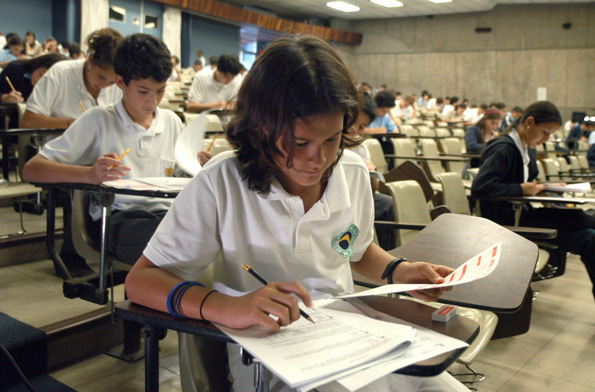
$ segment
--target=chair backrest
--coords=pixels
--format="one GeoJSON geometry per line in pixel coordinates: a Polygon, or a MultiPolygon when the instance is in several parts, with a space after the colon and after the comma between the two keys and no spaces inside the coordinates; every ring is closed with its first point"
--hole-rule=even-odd
{"type": "Polygon", "coordinates": [[[547,179],[543,165],[541,161],[537,159],[536,163],[538,171],[537,180],[541,182],[546,182],[547,180],[547,179]]]}
{"type": "Polygon", "coordinates": [[[583,141],[579,141],[578,144],[578,151],[580,151],[585,152],[589,150],[589,146],[588,142],[583,141]]]}
{"type": "Polygon", "coordinates": [[[559,170],[557,162],[550,158],[545,158],[541,160],[545,169],[546,177],[547,178],[553,177],[554,179],[558,178],[559,174],[559,170]]]}
{"type": "MultiPolygon", "coordinates": [[[[391,192],[393,199],[396,221],[402,223],[406,223],[427,224],[431,222],[430,214],[422,191],[418,183],[411,180],[388,183],[386,185],[391,192]]],[[[397,246],[403,245],[420,231],[412,230],[399,229],[397,235],[397,246]]]]}
{"type": "Polygon", "coordinates": [[[548,156],[548,158],[555,159],[557,158],[557,155],[555,153],[555,143],[551,141],[548,141],[544,143],[545,150],[548,156]]]}
{"type": "MultiPolygon", "coordinates": [[[[463,154],[463,149],[464,143],[461,139],[452,137],[453,138],[446,138],[441,140],[440,142],[444,152],[448,154],[461,155],[463,154]]],[[[447,162],[447,167],[449,172],[453,172],[458,173],[461,175],[465,169],[465,162],[447,162]]]]}
{"type": "Polygon", "coordinates": [[[536,152],[545,152],[545,148],[543,142],[542,144],[538,144],[535,148],[536,152]]]}
{"type": "Polygon", "coordinates": [[[408,180],[415,180],[420,186],[424,195],[426,202],[430,202],[434,196],[434,191],[425,171],[416,163],[410,160],[406,160],[406,161],[389,172],[384,175],[385,180],[387,183],[392,182],[408,180]]]}
{"type": "Polygon", "coordinates": [[[443,189],[443,203],[450,209],[451,213],[454,213],[467,215],[471,215],[468,198],[467,198],[465,189],[461,177],[456,173],[448,172],[437,175],[438,179],[442,185],[443,189]]]}
{"type": "MultiPolygon", "coordinates": [[[[394,149],[394,154],[398,156],[411,157],[416,156],[415,148],[412,140],[408,138],[393,138],[392,141],[394,149]]],[[[406,159],[397,158],[395,164],[397,167],[406,161],[406,159]]]]}
{"type": "Polygon", "coordinates": [[[578,154],[577,157],[578,163],[579,161],[580,168],[584,170],[588,170],[589,168],[589,163],[587,159],[586,155],[582,154],[578,154]]]}
{"type": "MultiPolygon", "coordinates": [[[[421,139],[420,142],[421,150],[424,157],[429,157],[436,158],[440,156],[436,142],[432,139],[421,139]]],[[[446,172],[444,168],[441,161],[436,160],[434,161],[427,161],[427,165],[429,168],[433,177],[436,177],[438,174],[446,172]]]]}
{"type": "Polygon", "coordinates": [[[418,128],[420,137],[436,137],[436,132],[432,129],[426,126],[419,126],[418,128]]]}
{"type": "Polygon", "coordinates": [[[453,136],[459,138],[464,138],[465,136],[465,130],[461,128],[453,128],[452,131],[453,136]]]}
{"type": "Polygon", "coordinates": [[[569,172],[571,168],[570,166],[564,157],[559,157],[556,159],[559,165],[559,168],[561,172],[569,172]]]}
{"type": "Polygon", "coordinates": [[[451,136],[451,132],[448,129],[444,128],[435,128],[436,136],[441,137],[449,137],[451,136]]]}
{"type": "Polygon", "coordinates": [[[570,166],[572,170],[580,170],[581,168],[580,164],[579,159],[577,156],[571,155],[569,156],[570,166]]]}
{"type": "Polygon", "coordinates": [[[379,140],[375,138],[369,138],[364,140],[363,144],[369,151],[372,163],[376,166],[378,172],[383,173],[385,172],[387,167],[385,158],[383,150],[379,140]]]}
{"type": "Polygon", "coordinates": [[[412,125],[405,124],[399,126],[399,129],[402,134],[405,134],[413,137],[414,136],[419,136],[419,132],[418,129],[413,127],[412,125]]]}

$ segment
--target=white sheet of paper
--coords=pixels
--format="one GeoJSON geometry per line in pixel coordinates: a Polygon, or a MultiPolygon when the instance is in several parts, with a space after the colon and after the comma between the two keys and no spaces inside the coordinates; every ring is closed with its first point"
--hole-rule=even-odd
{"type": "Polygon", "coordinates": [[[202,170],[198,154],[202,149],[205,136],[205,131],[207,123],[207,117],[208,111],[204,111],[189,123],[178,137],[175,146],[175,160],[177,165],[189,175],[194,176],[202,170]]]}
{"type": "Polygon", "coordinates": [[[324,300],[315,302],[315,308],[306,310],[317,323],[313,324],[303,318],[273,334],[260,327],[253,327],[243,330],[235,330],[222,326],[217,326],[264,364],[270,370],[282,379],[285,383],[294,388],[324,378],[326,384],[347,370],[369,362],[399,348],[408,346],[412,328],[408,326],[372,319],[361,314],[345,301],[331,300],[324,300]]]}
{"type": "Polygon", "coordinates": [[[181,190],[193,179],[189,178],[165,177],[148,177],[146,178],[122,179],[111,181],[107,181],[103,183],[106,186],[121,189],[148,190],[155,191],[166,191],[181,190]]]}
{"type": "Polygon", "coordinates": [[[560,192],[583,193],[587,193],[591,192],[591,186],[589,182],[585,182],[581,183],[570,184],[565,186],[561,186],[547,185],[547,190],[551,191],[560,192]]]}
{"type": "Polygon", "coordinates": [[[435,288],[446,287],[467,283],[484,277],[493,272],[497,265],[500,258],[501,250],[501,242],[489,247],[467,261],[446,277],[444,283],[438,284],[429,284],[425,283],[417,284],[393,284],[380,286],[376,288],[350,294],[338,296],[335,298],[348,298],[372,295],[378,295],[435,288]]]}

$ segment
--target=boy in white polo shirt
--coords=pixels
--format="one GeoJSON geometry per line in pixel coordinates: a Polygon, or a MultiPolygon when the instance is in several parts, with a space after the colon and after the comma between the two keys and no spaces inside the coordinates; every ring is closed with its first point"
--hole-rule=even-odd
{"type": "MultiPolygon", "coordinates": [[[[24,169],[24,177],[27,181],[50,182],[72,182],[96,184],[120,178],[172,176],[175,164],[174,150],[175,142],[182,129],[182,124],[178,116],[169,110],[159,109],[158,105],[164,95],[166,84],[172,69],[170,52],[163,42],[147,34],[135,34],[124,39],[117,49],[114,62],[116,85],[122,90],[123,96],[117,103],[106,107],[96,107],[89,110],[72,124],[62,136],[46,144],[41,152],[27,163],[24,169]],[[130,151],[121,161],[116,158],[129,147],[130,151]]],[[[171,204],[170,199],[155,199],[117,197],[112,207],[114,211],[110,219],[109,251],[122,260],[132,263],[140,256],[148,240],[171,204]]],[[[99,219],[99,214],[92,205],[90,212],[95,221],[99,219]]],[[[74,266],[76,271],[84,266],[74,266]]]]}
{"type": "MultiPolygon", "coordinates": [[[[286,37],[273,42],[258,58],[245,80],[238,99],[236,112],[227,132],[228,139],[237,150],[216,155],[181,193],[155,233],[144,253],[127,276],[126,289],[130,299],[136,303],[180,316],[209,320],[237,329],[258,325],[274,331],[297,320],[300,315],[296,294],[308,306],[312,306],[310,294],[325,296],[354,291],[352,269],[383,285],[383,277],[400,282],[441,281],[453,269],[426,263],[396,262],[392,256],[373,243],[373,205],[368,169],[356,154],[342,148],[354,144],[346,135],[358,112],[358,96],[353,76],[337,53],[327,42],[315,37],[286,37]],[[214,269],[214,282],[218,292],[183,279],[197,279],[212,262],[214,269]],[[241,267],[245,262],[272,282],[264,287],[241,267]],[[168,305],[168,298],[175,302],[174,309],[168,305]]],[[[230,369],[236,391],[253,390],[253,371],[241,364],[238,345],[229,345],[230,369]]],[[[413,292],[418,297],[434,301],[441,291],[413,292]]],[[[275,376],[270,384],[270,390],[281,391],[289,389],[275,376]]]]}
{"type": "Polygon", "coordinates": [[[241,69],[241,65],[236,57],[227,53],[219,57],[216,70],[210,71],[206,71],[197,73],[194,78],[188,96],[188,101],[187,110],[190,112],[200,112],[205,110],[220,109],[234,109],[236,97],[242,82],[242,77],[238,76],[241,69]]]}

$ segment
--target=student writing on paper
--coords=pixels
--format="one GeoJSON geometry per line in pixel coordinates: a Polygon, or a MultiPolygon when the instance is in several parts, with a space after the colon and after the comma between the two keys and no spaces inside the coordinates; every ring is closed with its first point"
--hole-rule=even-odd
{"type": "MultiPolygon", "coordinates": [[[[238,330],[258,324],[275,331],[297,320],[300,314],[296,296],[311,306],[310,292],[329,295],[353,292],[352,269],[382,284],[382,274],[397,282],[441,282],[453,269],[421,262],[391,263],[393,257],[372,242],[374,210],[368,170],[361,158],[344,148],[356,143],[348,137],[348,131],[358,114],[358,94],[353,76],[336,51],[326,41],[313,37],[287,37],[275,41],[259,56],[244,81],[238,97],[236,113],[226,133],[235,150],[216,155],[178,196],[144,252],[127,277],[126,289],[131,301],[162,311],[168,312],[168,295],[176,304],[170,308],[173,315],[209,320],[238,330]],[[199,286],[195,282],[212,263],[216,291],[199,286]],[[271,283],[265,286],[241,268],[244,263],[258,271],[271,283]],[[229,295],[234,291],[241,296],[229,295]]],[[[252,368],[242,366],[237,345],[228,346],[234,390],[244,391],[253,389],[252,368]]],[[[439,290],[412,293],[425,300],[436,300],[443,292],[439,290]]],[[[276,377],[271,383],[271,390],[281,390],[283,386],[276,377]]],[[[181,354],[190,348],[181,346],[181,354]]]]}
{"type": "MultiPolygon", "coordinates": [[[[172,68],[169,51],[163,42],[149,35],[135,34],[124,39],[115,52],[114,66],[116,85],[122,92],[122,99],[107,107],[94,107],[88,110],[61,136],[45,145],[42,151],[27,163],[23,174],[26,181],[53,182],[73,182],[97,184],[118,178],[157,177],[173,176],[175,168],[174,146],[183,126],[178,116],[171,111],[157,108],[163,96],[172,68]],[[129,148],[129,153],[120,160],[116,159],[129,148]]],[[[140,197],[116,197],[110,222],[109,251],[122,260],[133,262],[139,258],[147,242],[171,203],[170,199],[147,199],[140,197]]],[[[92,217],[96,222],[100,217],[97,207],[91,206],[92,217]]]]}
{"type": "Polygon", "coordinates": [[[17,60],[10,63],[4,68],[0,74],[0,90],[1,102],[12,103],[21,103],[26,101],[30,95],[34,87],[45,73],[56,63],[66,59],[65,57],[56,53],[24,60],[17,60]]]}
{"type": "Polygon", "coordinates": [[[21,126],[28,128],[67,128],[84,112],[78,102],[82,102],[87,109],[97,106],[105,107],[118,101],[121,97],[121,90],[114,85],[116,75],[113,67],[114,55],[117,45],[122,39],[121,34],[113,29],[107,28],[95,31],[87,37],[87,44],[89,48],[89,57],[85,60],[77,60],[62,62],[51,68],[35,87],[27,103],[27,109],[21,121],[21,126]]]}
{"type": "MultiPolygon", "coordinates": [[[[472,185],[472,194],[474,198],[506,196],[533,196],[545,190],[547,185],[534,182],[538,174],[534,147],[548,140],[563,122],[558,110],[551,102],[539,101],[526,108],[521,117],[514,122],[498,137],[487,144],[482,152],[480,170],[472,185]]],[[[534,208],[527,202],[524,206],[519,225],[557,229],[558,234],[552,241],[567,251],[580,255],[590,277],[595,284],[595,217],[578,209],[558,208],[534,208]]],[[[514,225],[513,204],[504,201],[479,200],[482,216],[503,225],[514,225]]]]}

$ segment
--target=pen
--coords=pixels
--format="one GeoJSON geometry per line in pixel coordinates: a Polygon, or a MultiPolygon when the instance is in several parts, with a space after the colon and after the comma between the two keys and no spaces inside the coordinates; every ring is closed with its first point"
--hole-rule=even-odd
{"type": "MultiPolygon", "coordinates": [[[[247,264],[243,264],[242,267],[253,276],[261,283],[264,285],[266,285],[270,283],[268,282],[257,273],[249,266],[247,264]]],[[[300,308],[300,314],[309,321],[313,323],[315,323],[313,319],[304,311],[300,308]]]]}
{"type": "MultiPolygon", "coordinates": [[[[123,154],[118,157],[118,161],[119,160],[121,161],[124,156],[130,151],[130,148],[128,148],[123,154]]],[[[114,164],[113,164],[109,166],[108,170],[110,170],[116,165],[114,164]]]]}
{"type": "Polygon", "coordinates": [[[213,138],[213,139],[210,144],[207,150],[207,152],[210,152],[213,146],[216,139],[217,139],[218,135],[215,135],[213,138]]]}
{"type": "Polygon", "coordinates": [[[11,82],[8,76],[6,76],[6,80],[10,86],[13,92],[16,92],[16,90],[12,83],[11,82]]]}
{"type": "Polygon", "coordinates": [[[86,113],[86,110],[81,100],[79,100],[79,103],[84,113],[85,111],[86,113]]]}

